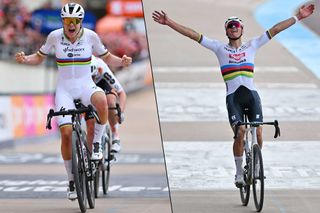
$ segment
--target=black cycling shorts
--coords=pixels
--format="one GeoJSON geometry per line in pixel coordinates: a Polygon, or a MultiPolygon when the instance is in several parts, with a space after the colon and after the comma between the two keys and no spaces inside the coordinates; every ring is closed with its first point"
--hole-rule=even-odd
{"type": "Polygon", "coordinates": [[[228,112],[228,116],[231,127],[232,126],[239,121],[244,121],[244,115],[247,115],[250,122],[255,121],[257,121],[262,122],[263,120],[261,101],[257,91],[250,90],[244,86],[240,86],[235,92],[231,94],[226,97],[226,103],[228,112]]]}
{"type": "Polygon", "coordinates": [[[106,95],[111,93],[112,89],[112,88],[109,84],[105,79],[101,79],[98,83],[95,84],[102,89],[105,93],[106,95]]]}

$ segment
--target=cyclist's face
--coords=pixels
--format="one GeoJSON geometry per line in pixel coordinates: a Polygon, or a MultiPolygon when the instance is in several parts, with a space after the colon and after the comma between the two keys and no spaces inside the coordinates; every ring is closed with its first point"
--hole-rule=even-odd
{"type": "Polygon", "coordinates": [[[76,38],[81,27],[82,21],[81,19],[77,18],[65,18],[62,20],[65,33],[70,39],[75,38],[76,38]]]}
{"type": "Polygon", "coordinates": [[[227,36],[230,38],[237,38],[242,35],[243,31],[243,28],[239,22],[231,22],[227,25],[226,30],[227,36]]]}

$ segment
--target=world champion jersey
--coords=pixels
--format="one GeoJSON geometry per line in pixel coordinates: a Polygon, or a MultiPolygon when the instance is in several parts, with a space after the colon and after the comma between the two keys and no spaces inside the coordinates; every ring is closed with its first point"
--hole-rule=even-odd
{"type": "Polygon", "coordinates": [[[218,59],[220,66],[221,73],[225,82],[227,95],[234,93],[238,87],[242,85],[246,87],[251,90],[256,90],[253,82],[254,66],[254,60],[255,54],[257,50],[271,39],[268,31],[262,35],[242,44],[239,48],[235,48],[229,45],[216,40],[210,39],[202,35],[201,36],[199,42],[201,45],[213,51],[216,55],[218,59]]]}
{"type": "Polygon", "coordinates": [[[77,79],[84,78],[91,78],[91,66],[90,68],[92,54],[95,53],[101,57],[110,53],[108,51],[105,47],[98,36],[94,31],[84,28],[83,27],[79,33],[81,34],[79,38],[73,43],[68,40],[63,31],[63,28],[52,31],[48,36],[47,39],[38,52],[39,55],[48,55],[53,49],[55,50],[56,62],[58,66],[58,81],[77,79]]]}
{"type": "MultiPolygon", "coordinates": [[[[94,75],[92,75],[94,81],[97,85],[100,81],[106,81],[110,86],[116,90],[116,92],[120,92],[123,91],[123,87],[122,86],[118,80],[114,75],[113,73],[104,61],[100,58],[97,58],[96,56],[97,62],[97,66],[99,71],[94,75]]],[[[94,55],[93,57],[95,57],[94,55]]]]}

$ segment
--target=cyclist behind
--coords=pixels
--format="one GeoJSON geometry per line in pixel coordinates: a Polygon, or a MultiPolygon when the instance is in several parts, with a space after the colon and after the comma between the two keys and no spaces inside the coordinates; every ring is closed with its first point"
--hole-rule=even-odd
{"type": "MultiPolygon", "coordinates": [[[[65,109],[71,109],[75,108],[74,99],[80,99],[84,105],[92,104],[97,111],[102,124],[95,124],[94,145],[94,150],[92,153],[92,159],[97,160],[102,158],[101,139],[108,117],[108,113],[107,102],[103,91],[92,82],[90,69],[91,57],[94,52],[100,56],[105,62],[114,66],[127,66],[131,64],[132,59],[124,55],[122,58],[112,55],[104,46],[96,33],[88,29],[82,27],[82,22],[85,12],[81,5],[74,3],[67,3],[61,10],[61,15],[63,28],[58,29],[51,32],[38,52],[30,55],[25,55],[24,52],[18,52],[15,56],[17,62],[22,64],[35,65],[40,64],[51,51],[53,48],[55,51],[56,60],[58,67],[58,77],[55,98],[55,106],[56,110],[65,109]]],[[[60,128],[61,138],[61,153],[67,173],[69,182],[67,197],[72,200],[77,198],[74,185],[74,178],[72,173],[71,150],[72,131],[71,120],[71,116],[58,116],[58,124],[60,128]]]]}
{"type": "MultiPolygon", "coordinates": [[[[225,28],[229,43],[225,44],[219,41],[208,38],[187,27],[181,25],[169,18],[165,12],[154,11],[152,15],[154,21],[160,24],[168,26],[179,33],[192,39],[198,42],[203,46],[209,49],[215,53],[218,59],[220,65],[221,73],[226,84],[226,103],[230,125],[234,131],[236,122],[243,121],[244,109],[249,107],[248,117],[250,121],[262,121],[263,119],[261,104],[259,96],[253,82],[254,62],[254,58],[256,51],[278,33],[286,29],[294,24],[298,21],[311,15],[314,10],[314,4],[301,7],[296,15],[275,25],[260,36],[246,42],[242,42],[243,24],[239,18],[235,17],[229,17],[225,23],[225,28]]],[[[233,151],[236,167],[235,183],[238,188],[244,183],[242,166],[243,154],[244,126],[240,126],[238,134],[238,137],[234,139],[233,151]]],[[[258,127],[257,132],[259,145],[262,147],[262,127],[258,127]]]]}
{"type": "MultiPolygon", "coordinates": [[[[118,131],[119,124],[121,124],[124,120],[124,113],[126,102],[126,94],[124,90],[121,85],[107,65],[102,59],[92,56],[91,67],[91,72],[93,80],[96,84],[98,86],[103,89],[106,95],[109,110],[109,114],[108,118],[112,133],[112,141],[111,152],[117,153],[120,152],[121,147],[120,144],[120,137],[118,131]],[[121,112],[120,118],[117,114],[116,105],[118,98],[121,112]]],[[[92,141],[93,137],[93,133],[94,123],[92,119],[87,120],[88,141],[92,141]]]]}

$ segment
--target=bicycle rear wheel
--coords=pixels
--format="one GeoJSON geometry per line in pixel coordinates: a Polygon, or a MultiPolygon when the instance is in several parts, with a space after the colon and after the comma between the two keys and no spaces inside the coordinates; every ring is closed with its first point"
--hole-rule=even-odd
{"type": "MultiPolygon", "coordinates": [[[[244,178],[245,186],[244,184],[241,188],[240,186],[240,193],[241,201],[243,206],[247,206],[249,201],[250,195],[250,183],[248,178],[250,174],[248,174],[248,170],[246,169],[245,168],[244,174],[244,178]]],[[[248,168],[248,165],[245,166],[248,168]]]]}
{"type": "Polygon", "coordinates": [[[72,137],[72,172],[74,175],[74,179],[77,196],[77,198],[81,212],[86,212],[86,184],[84,166],[82,162],[80,150],[79,145],[80,143],[79,138],[76,132],[74,131],[73,130],[72,137]]]}
{"type": "Polygon", "coordinates": [[[255,144],[253,147],[253,171],[252,169],[253,175],[253,189],[254,201],[257,213],[261,211],[263,207],[264,197],[264,174],[263,163],[262,154],[260,148],[258,144],[255,144]]]}
{"type": "Polygon", "coordinates": [[[108,191],[110,175],[111,167],[111,161],[113,160],[114,156],[111,152],[112,136],[111,130],[109,126],[107,125],[105,130],[107,135],[108,136],[104,138],[104,157],[102,163],[102,184],[103,194],[106,195],[108,191]]]}

